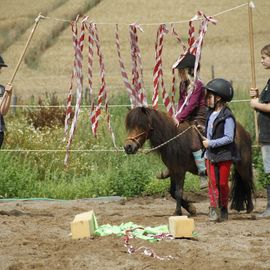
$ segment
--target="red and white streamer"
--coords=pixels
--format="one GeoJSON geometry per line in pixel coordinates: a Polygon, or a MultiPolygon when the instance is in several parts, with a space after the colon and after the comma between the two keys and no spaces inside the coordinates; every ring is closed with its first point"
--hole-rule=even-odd
{"type": "Polygon", "coordinates": [[[161,62],[161,55],[163,44],[162,45],[163,40],[162,25],[160,25],[158,29],[157,34],[155,45],[155,64],[153,72],[153,82],[154,86],[152,98],[152,107],[155,109],[157,109],[158,105],[158,98],[159,92],[158,94],[159,85],[159,81],[161,62]]]}
{"type": "MultiPolygon", "coordinates": [[[[89,113],[89,117],[91,125],[92,133],[93,131],[92,127],[96,120],[94,108],[95,104],[94,106],[93,87],[93,66],[94,44],[95,46],[94,37],[94,33],[92,27],[89,27],[88,23],[87,25],[86,23],[86,27],[88,31],[88,66],[87,73],[89,88],[90,103],[91,105],[89,113]]],[[[95,134],[93,133],[93,135],[97,135],[95,134]]]]}
{"type": "Polygon", "coordinates": [[[141,103],[141,102],[133,87],[129,81],[127,71],[126,73],[124,62],[121,56],[120,44],[119,33],[118,24],[116,24],[116,30],[115,34],[116,40],[116,44],[117,52],[119,60],[121,75],[125,86],[128,93],[131,105],[132,108],[140,105],[141,103]]]}
{"type": "MultiPolygon", "coordinates": [[[[216,24],[217,22],[214,18],[210,16],[210,17],[205,16],[201,11],[198,11],[196,15],[189,21],[189,36],[188,43],[189,47],[185,52],[185,53],[181,55],[173,66],[173,69],[178,65],[188,52],[189,53],[195,55],[194,76],[195,82],[198,78],[198,67],[201,56],[201,53],[203,44],[203,40],[207,31],[209,22],[216,24]],[[193,25],[193,21],[198,20],[201,16],[202,18],[202,22],[201,22],[197,38],[195,38],[195,28],[193,25]]],[[[181,111],[183,107],[188,100],[192,93],[192,91],[191,91],[186,98],[184,103],[181,108],[179,108],[175,115],[175,116],[179,114],[181,111]]]]}
{"type": "MultiPolygon", "coordinates": [[[[174,24],[171,24],[171,29],[172,33],[176,38],[177,39],[181,46],[179,55],[182,55],[187,49],[187,48],[179,34],[177,33],[175,29],[174,24]]],[[[176,78],[175,77],[175,70],[176,69],[172,68],[172,80],[171,97],[172,102],[174,109],[175,107],[175,96],[176,92],[175,85],[176,78]]]]}
{"type": "Polygon", "coordinates": [[[195,64],[194,69],[194,76],[196,81],[197,77],[198,66],[201,56],[201,54],[203,43],[204,38],[208,28],[208,23],[211,22],[212,24],[216,24],[218,22],[213,17],[209,16],[205,16],[205,14],[200,11],[198,11],[196,15],[193,17],[189,23],[190,28],[189,29],[189,33],[190,37],[189,42],[189,52],[194,55],[196,56],[195,64]],[[202,17],[202,21],[199,30],[199,34],[197,38],[195,40],[194,35],[195,29],[193,25],[193,21],[199,19],[197,18],[202,17]]]}
{"type": "Polygon", "coordinates": [[[137,30],[143,31],[141,27],[139,25],[135,24],[131,24],[130,27],[130,38],[131,50],[132,70],[132,84],[134,88],[136,97],[140,102],[139,106],[143,106],[148,107],[146,97],[144,91],[143,70],[142,65],[141,54],[140,49],[138,43],[138,37],[137,30]]]}
{"type": "Polygon", "coordinates": [[[161,24],[158,29],[157,33],[157,37],[155,45],[155,59],[156,61],[153,72],[153,79],[154,87],[152,99],[152,105],[154,109],[157,109],[158,105],[158,94],[159,84],[161,84],[162,92],[162,96],[163,102],[167,111],[170,115],[174,115],[174,107],[171,101],[169,96],[166,91],[163,77],[162,62],[162,54],[164,38],[164,35],[168,33],[169,32],[165,24],[161,24]]]}
{"type": "MultiPolygon", "coordinates": [[[[170,255],[166,256],[160,256],[155,253],[153,249],[143,246],[136,248],[129,243],[130,239],[134,237],[131,235],[132,231],[140,229],[143,230],[145,229],[142,227],[135,227],[137,228],[130,229],[125,231],[124,241],[124,245],[127,249],[127,251],[129,254],[133,254],[138,252],[141,251],[145,256],[152,257],[159,260],[170,260],[174,259],[174,257],[170,255]]],[[[173,239],[172,235],[170,234],[166,234],[162,233],[162,234],[155,236],[153,236],[153,238],[160,239],[173,239]]]]}
{"type": "Polygon", "coordinates": [[[83,49],[83,45],[85,34],[85,27],[84,23],[87,18],[85,16],[81,23],[81,27],[80,36],[78,40],[77,39],[77,44],[75,54],[75,60],[76,80],[77,87],[76,94],[76,105],[74,115],[70,129],[69,134],[69,136],[66,148],[65,165],[67,165],[68,158],[69,156],[69,152],[72,141],[75,131],[77,124],[78,117],[80,110],[82,94],[83,86],[83,75],[82,71],[83,57],[83,53],[82,55],[83,49]]]}
{"type": "Polygon", "coordinates": [[[71,22],[72,36],[72,42],[74,50],[74,56],[73,67],[71,77],[70,86],[68,91],[67,102],[66,115],[64,125],[64,130],[65,136],[64,141],[66,141],[68,135],[69,123],[69,119],[71,118],[72,108],[72,96],[73,84],[74,76],[76,76],[76,56],[77,38],[77,25],[78,15],[76,19],[74,22],[71,22]]]}
{"type": "Polygon", "coordinates": [[[101,110],[102,100],[104,99],[105,110],[106,114],[106,119],[109,131],[110,131],[113,143],[115,148],[117,148],[116,145],[115,140],[115,136],[111,126],[109,110],[108,106],[107,87],[105,79],[105,70],[104,61],[100,46],[100,42],[96,25],[97,24],[91,23],[87,29],[92,28],[92,32],[90,31],[88,32],[94,34],[94,40],[97,50],[97,54],[99,59],[100,73],[101,81],[101,85],[98,96],[98,100],[97,105],[94,110],[95,115],[94,120],[92,124],[92,130],[94,135],[96,136],[99,120],[101,114],[101,110]]]}

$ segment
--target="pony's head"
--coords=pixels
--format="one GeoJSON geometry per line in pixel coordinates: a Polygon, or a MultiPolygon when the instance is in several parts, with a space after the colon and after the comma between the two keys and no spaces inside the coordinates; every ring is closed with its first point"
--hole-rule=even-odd
{"type": "Polygon", "coordinates": [[[150,117],[151,109],[143,107],[136,107],[128,112],[125,122],[125,126],[128,133],[128,137],[127,138],[124,147],[126,153],[129,154],[135,154],[140,147],[142,147],[145,142],[148,138],[150,132],[152,128],[151,129],[151,124],[150,117]]]}

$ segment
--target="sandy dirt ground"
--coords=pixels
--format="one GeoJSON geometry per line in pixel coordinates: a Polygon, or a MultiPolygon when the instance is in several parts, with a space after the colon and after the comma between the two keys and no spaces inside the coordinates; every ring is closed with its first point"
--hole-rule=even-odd
{"type": "MultiPolygon", "coordinates": [[[[114,269],[118,270],[147,269],[198,269],[202,270],[207,269],[270,269],[270,220],[254,220],[251,214],[239,213],[230,211],[229,221],[215,224],[208,221],[208,203],[206,194],[191,194],[198,212],[195,221],[196,231],[198,235],[197,240],[182,239],[162,240],[156,243],[151,243],[138,239],[131,239],[130,243],[136,248],[143,246],[151,248],[155,253],[161,257],[170,255],[174,258],[170,260],[159,260],[155,258],[146,256],[142,253],[128,254],[122,237],[113,236],[97,237],[93,239],[72,240],[70,234],[70,223],[76,214],[91,210],[95,211],[99,225],[105,224],[118,225],[130,221],[143,226],[156,226],[168,223],[168,217],[174,212],[175,202],[169,198],[154,198],[150,197],[111,201],[101,200],[53,201],[22,201],[0,202],[0,269],[18,270],[31,269],[91,269],[95,270],[114,269]]],[[[255,214],[262,210],[266,203],[265,198],[259,198],[256,202],[255,214]]]]}

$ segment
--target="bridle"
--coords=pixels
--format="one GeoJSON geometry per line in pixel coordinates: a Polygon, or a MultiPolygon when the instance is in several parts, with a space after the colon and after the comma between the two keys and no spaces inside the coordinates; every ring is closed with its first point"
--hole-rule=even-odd
{"type": "MultiPolygon", "coordinates": [[[[138,147],[142,147],[142,145],[138,139],[143,135],[147,133],[144,131],[140,133],[135,136],[130,137],[126,138],[126,141],[130,140],[134,142],[138,145],[140,146],[138,147]]],[[[147,135],[146,138],[147,140],[147,135]]]]}

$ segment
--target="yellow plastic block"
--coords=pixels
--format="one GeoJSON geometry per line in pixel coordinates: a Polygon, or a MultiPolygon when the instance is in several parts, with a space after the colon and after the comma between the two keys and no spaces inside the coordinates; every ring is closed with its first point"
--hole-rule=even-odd
{"type": "Polygon", "coordinates": [[[93,211],[91,211],[82,213],[76,215],[73,221],[72,223],[71,221],[71,227],[72,239],[76,239],[81,238],[93,236],[95,231],[97,228],[98,227],[96,219],[93,211]]]}
{"type": "Polygon", "coordinates": [[[169,230],[171,234],[172,234],[174,238],[182,238],[180,237],[190,238],[194,236],[192,234],[195,228],[194,221],[194,219],[190,218],[189,218],[186,216],[173,216],[169,217],[169,230]]]}

